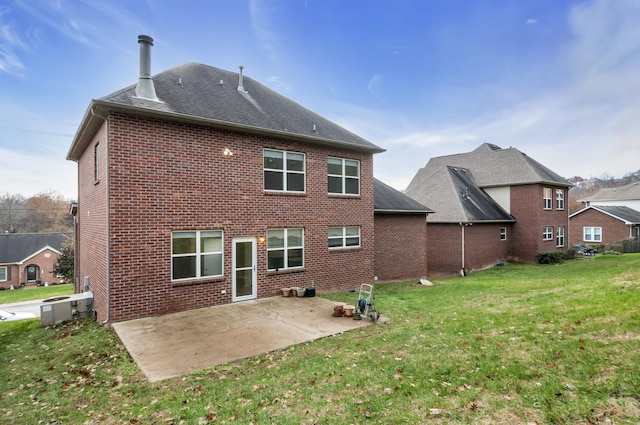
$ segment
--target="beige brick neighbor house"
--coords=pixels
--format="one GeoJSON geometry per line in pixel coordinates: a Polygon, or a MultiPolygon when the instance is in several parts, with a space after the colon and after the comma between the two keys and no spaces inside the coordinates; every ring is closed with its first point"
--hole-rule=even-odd
{"type": "Polygon", "coordinates": [[[428,215],[428,242],[427,247],[429,276],[463,274],[508,261],[521,262],[536,262],[538,253],[568,247],[568,210],[565,203],[570,183],[557,174],[525,154],[514,148],[503,149],[493,144],[485,143],[471,152],[431,158],[423,169],[419,170],[407,188],[406,194],[419,202],[432,208],[435,212],[428,215]]]}
{"type": "Polygon", "coordinates": [[[141,66],[138,83],[91,102],[69,150],[68,159],[77,162],[79,191],[76,218],[76,291],[81,291],[85,282],[89,283],[98,320],[106,323],[275,295],[284,287],[313,286],[320,291],[352,289],[374,280],[374,202],[373,155],[384,150],[297,104],[239,72],[232,72],[192,62],[162,72],[151,78],[150,61],[151,37],[140,36],[141,66]]]}

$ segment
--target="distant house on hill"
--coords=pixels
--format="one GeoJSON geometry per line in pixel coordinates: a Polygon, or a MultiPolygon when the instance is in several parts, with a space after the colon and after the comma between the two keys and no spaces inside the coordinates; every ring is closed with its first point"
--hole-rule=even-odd
{"type": "Polygon", "coordinates": [[[601,189],[593,195],[577,200],[587,206],[625,206],[640,211],[640,184],[634,183],[619,187],[601,189]]]}
{"type": "Polygon", "coordinates": [[[374,198],[373,155],[384,150],[257,82],[238,73],[195,63],[184,64],[150,77],[151,37],[140,36],[140,77],[137,83],[90,103],[67,156],[78,164],[79,195],[76,213],[76,291],[81,292],[86,280],[92,290],[98,320],[105,323],[278,295],[282,288],[314,286],[319,291],[349,290],[374,281],[374,198]]]}
{"type": "Polygon", "coordinates": [[[532,158],[514,148],[503,149],[493,144],[485,143],[471,152],[431,158],[423,169],[419,170],[407,188],[406,194],[422,204],[427,205],[436,212],[427,216],[429,239],[427,251],[429,262],[428,270],[431,276],[457,274],[485,268],[507,261],[522,262],[537,262],[537,253],[567,248],[568,210],[565,203],[571,183],[532,158]]]}
{"type": "Polygon", "coordinates": [[[0,286],[6,289],[12,286],[17,288],[23,285],[28,286],[34,286],[47,283],[59,283],[60,279],[53,273],[53,268],[61,251],[62,243],[71,239],[63,233],[6,233],[0,235],[0,286]]]}

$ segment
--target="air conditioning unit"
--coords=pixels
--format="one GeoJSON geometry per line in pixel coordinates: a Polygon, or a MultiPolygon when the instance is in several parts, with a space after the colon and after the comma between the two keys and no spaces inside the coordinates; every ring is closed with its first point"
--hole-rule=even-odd
{"type": "Polygon", "coordinates": [[[56,297],[43,301],[40,307],[41,325],[44,326],[65,321],[89,317],[92,315],[93,307],[93,294],[90,291],[82,293],[66,296],[56,297]]]}

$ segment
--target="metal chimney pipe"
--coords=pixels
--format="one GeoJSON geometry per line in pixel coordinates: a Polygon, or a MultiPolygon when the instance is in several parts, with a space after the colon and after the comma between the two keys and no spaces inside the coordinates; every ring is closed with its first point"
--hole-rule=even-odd
{"type": "Polygon", "coordinates": [[[239,66],[239,83],[237,89],[238,91],[242,92],[246,92],[243,85],[243,66],[239,66]]]}
{"type": "Polygon", "coordinates": [[[153,46],[153,38],[146,35],[138,35],[138,41],[140,48],[140,70],[139,77],[135,92],[137,97],[155,101],[158,101],[155,90],[154,84],[151,78],[151,46],[153,46]]]}

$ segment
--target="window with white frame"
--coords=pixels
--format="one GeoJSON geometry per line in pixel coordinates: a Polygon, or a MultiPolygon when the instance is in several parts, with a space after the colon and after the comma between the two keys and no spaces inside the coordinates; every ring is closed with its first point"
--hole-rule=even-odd
{"type": "Polygon", "coordinates": [[[583,241],[588,242],[601,242],[602,240],[602,228],[600,227],[583,227],[583,241]]]}
{"type": "Polygon", "coordinates": [[[556,189],[556,209],[559,210],[564,210],[565,206],[565,194],[564,189],[556,189]]]}
{"type": "Polygon", "coordinates": [[[550,188],[544,188],[543,198],[544,202],[544,204],[543,208],[546,209],[552,209],[552,189],[550,188]]]}
{"type": "Polygon", "coordinates": [[[223,276],[223,232],[219,230],[211,230],[201,231],[197,231],[178,231],[172,232],[172,280],[176,281],[178,280],[193,279],[223,276]]]}
{"type": "Polygon", "coordinates": [[[328,232],[328,248],[347,248],[360,247],[360,226],[344,226],[342,227],[329,227],[328,232]]]}
{"type": "Polygon", "coordinates": [[[360,195],[360,162],[356,160],[337,158],[330,158],[328,160],[328,193],[333,194],[360,195]]]}
{"type": "Polygon", "coordinates": [[[7,281],[8,279],[7,267],[0,267],[0,281],[7,281]]]}
{"type": "Polygon", "coordinates": [[[544,228],[543,226],[543,240],[553,240],[553,227],[549,226],[545,226],[544,228]]]}
{"type": "Polygon", "coordinates": [[[556,228],[556,245],[557,247],[561,247],[565,245],[565,228],[562,226],[560,226],[556,228]]]}
{"type": "Polygon", "coordinates": [[[500,230],[500,240],[507,240],[507,228],[505,227],[501,227],[500,230]]]}
{"type": "Polygon", "coordinates": [[[305,154],[293,152],[265,149],[263,153],[264,183],[264,189],[270,191],[299,192],[305,192],[305,154]]]}
{"type": "Polygon", "coordinates": [[[267,266],[268,270],[277,270],[303,267],[304,263],[304,230],[301,228],[284,228],[280,229],[267,229],[267,266]]]}

